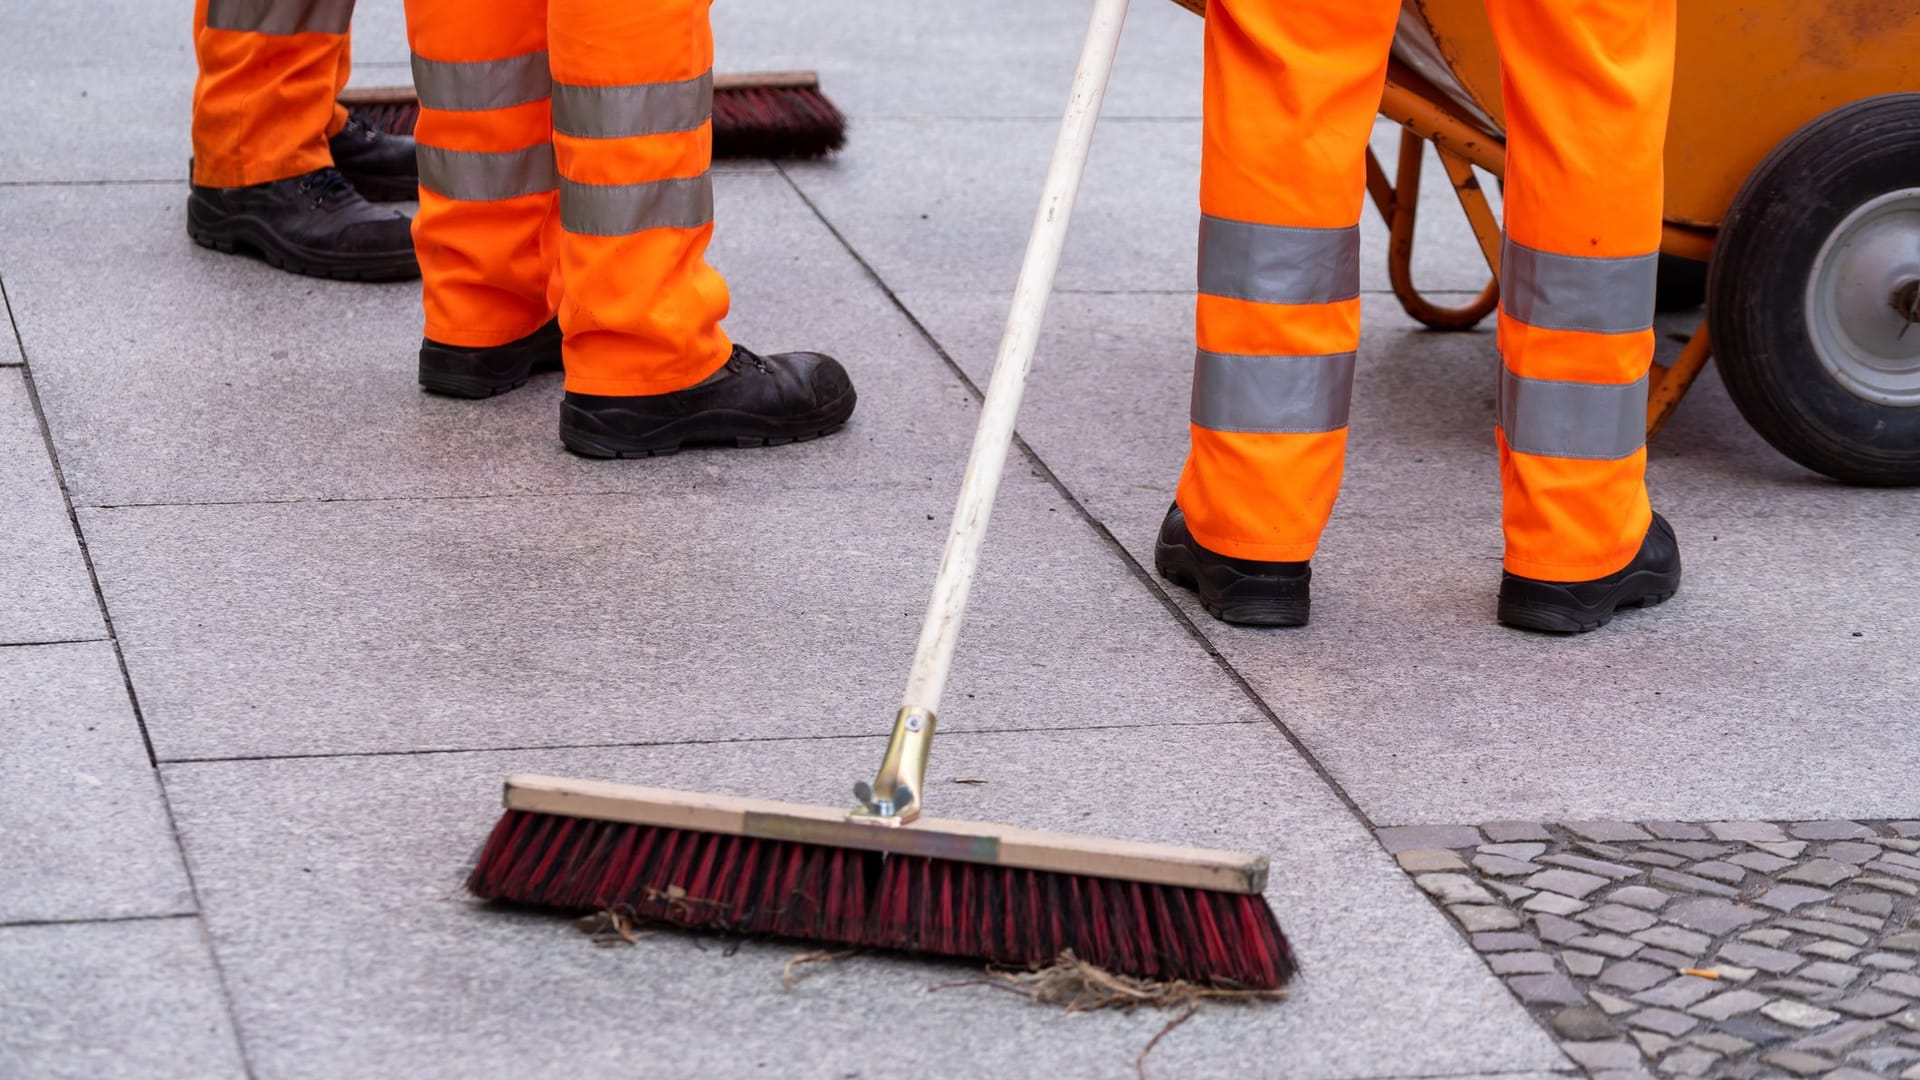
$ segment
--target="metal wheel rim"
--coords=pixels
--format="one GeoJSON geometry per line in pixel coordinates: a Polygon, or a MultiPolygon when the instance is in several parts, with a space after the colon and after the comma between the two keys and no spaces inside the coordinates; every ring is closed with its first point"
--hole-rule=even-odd
{"type": "Polygon", "coordinates": [[[1878,404],[1896,407],[1920,407],[1920,320],[1920,239],[1920,186],[1885,193],[1857,207],[1832,230],[1812,263],[1806,300],[1809,335],[1822,366],[1851,393],[1878,404]]]}

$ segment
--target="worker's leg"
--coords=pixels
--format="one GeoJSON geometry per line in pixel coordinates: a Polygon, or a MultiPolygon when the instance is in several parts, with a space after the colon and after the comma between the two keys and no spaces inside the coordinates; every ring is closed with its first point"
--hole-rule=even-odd
{"type": "MultiPolygon", "coordinates": [[[[432,345],[491,349],[527,338],[554,318],[550,286],[554,275],[556,183],[551,136],[550,82],[544,4],[537,0],[407,0],[406,13],[415,84],[422,107],[415,134],[420,162],[420,207],[413,230],[422,273],[427,346],[422,353],[422,382],[431,385],[432,345]]],[[[432,388],[459,392],[458,385],[432,388]]]]}
{"type": "Polygon", "coordinates": [[[354,0],[197,0],[193,37],[200,70],[193,97],[192,133],[195,185],[233,189],[297,176],[332,165],[326,141],[346,120],[335,99],[345,77],[348,31],[354,0]]]}
{"type": "Polygon", "coordinates": [[[562,437],[574,451],[599,457],[660,452],[691,442],[789,441],[833,430],[853,411],[853,389],[837,362],[814,354],[755,357],[735,348],[719,325],[730,304],[726,284],[704,257],[713,230],[710,0],[549,0],[549,44],[552,62],[554,147],[559,175],[561,322],[565,337],[566,394],[562,415],[562,437]]]}
{"type": "Polygon", "coordinates": [[[1652,520],[1645,483],[1644,429],[1663,191],[1662,156],[1674,57],[1675,0],[1489,0],[1488,8],[1502,53],[1508,142],[1504,197],[1507,240],[1501,266],[1499,440],[1505,499],[1506,570],[1522,577],[1555,582],[1591,581],[1621,571],[1639,552],[1652,520]]]}
{"type": "MultiPolygon", "coordinates": [[[[336,98],[349,70],[347,35],[353,0],[196,0],[195,47],[200,69],[193,100],[192,135],[195,165],[186,208],[188,236],[206,248],[258,256],[276,267],[303,274],[352,280],[394,280],[418,277],[406,215],[371,205],[335,163],[329,136],[350,133],[336,98]]],[[[410,154],[410,144],[397,150],[374,137],[354,143],[362,158],[383,158],[390,164],[410,154]]]]}
{"type": "Polygon", "coordinates": [[[1364,190],[1366,145],[1379,104],[1398,6],[1397,0],[1211,0],[1207,13],[1196,350],[1188,457],[1174,507],[1162,526],[1155,564],[1170,581],[1197,589],[1208,611],[1229,622],[1296,626],[1307,621],[1307,568],[1337,496],[1344,461],[1349,400],[1359,335],[1359,220],[1364,190]]]}
{"type": "Polygon", "coordinates": [[[1213,0],[1207,14],[1196,356],[1191,419],[1191,449],[1177,498],[1195,540],[1214,553],[1257,561],[1305,561],[1312,556],[1337,494],[1344,459],[1348,405],[1359,333],[1359,222],[1364,189],[1364,153],[1379,102],[1398,5],[1394,0],[1213,0]]]}
{"type": "Polygon", "coordinates": [[[566,334],[567,390],[594,395],[649,395],[679,390],[704,380],[725,362],[732,346],[719,325],[730,303],[726,283],[704,258],[714,224],[710,175],[712,41],[706,0],[660,0],[642,5],[611,0],[550,0],[550,36],[555,87],[554,141],[560,176],[562,324],[566,334]]]}

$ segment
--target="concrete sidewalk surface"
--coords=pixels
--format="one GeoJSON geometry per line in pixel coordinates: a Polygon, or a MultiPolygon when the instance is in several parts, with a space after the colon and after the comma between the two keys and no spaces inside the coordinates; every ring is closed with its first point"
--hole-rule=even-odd
{"type": "MultiPolygon", "coordinates": [[[[600,463],[567,456],[556,438],[557,377],[482,403],[426,397],[414,385],[419,289],[312,281],[193,246],[181,229],[193,57],[183,6],[92,0],[8,11],[0,86],[14,124],[0,144],[0,282],[10,317],[0,367],[0,1077],[1121,1077],[1177,1013],[1062,1013],[981,984],[978,965],[864,954],[782,973],[806,945],[660,932],[603,947],[560,917],[479,906],[460,888],[511,772],[532,771],[840,805],[877,762],[910,657],[1087,12],[1082,4],[734,0],[714,8],[721,71],[813,68],[852,121],[846,150],[818,164],[732,163],[716,171],[716,263],[733,290],[729,333],[756,350],[821,349],[847,363],[862,399],[845,431],[803,446],[600,463]]],[[[1492,329],[1439,335],[1405,317],[1387,289],[1378,216],[1365,222],[1365,314],[1347,483],[1316,567],[1314,625],[1285,633],[1225,628],[1151,574],[1150,544],[1185,454],[1199,141],[1200,22],[1169,3],[1133,11],[1063,267],[941,725],[928,794],[938,815],[1269,853],[1270,900],[1304,965],[1289,1001],[1205,1007],[1152,1046],[1148,1077],[1920,1076],[1920,492],[1845,488],[1797,468],[1748,429],[1709,370],[1649,450],[1654,502],[1677,526],[1689,576],[1675,600],[1574,641],[1516,634],[1492,623],[1500,553],[1492,329]]],[[[1425,287],[1462,300],[1486,283],[1486,266],[1444,186],[1430,182],[1415,271],[1425,287]]],[[[399,0],[363,0],[356,15],[356,85],[409,81],[399,0]]],[[[1698,314],[1662,318],[1667,360],[1698,314]]]]}

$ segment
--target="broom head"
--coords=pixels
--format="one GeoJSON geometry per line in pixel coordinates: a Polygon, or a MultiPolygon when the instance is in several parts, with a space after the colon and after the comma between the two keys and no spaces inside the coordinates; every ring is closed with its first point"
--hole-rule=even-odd
{"type": "MultiPolygon", "coordinates": [[[[810,159],[824,157],[845,144],[846,117],[820,90],[818,76],[812,71],[718,74],[714,79],[712,126],[714,159],[766,158],[775,159],[810,159]]],[[[352,116],[387,134],[411,136],[420,112],[419,101],[410,87],[349,88],[338,97],[352,116]]]]}
{"type": "Polygon", "coordinates": [[[1262,895],[1268,866],[1264,856],[1092,838],[959,820],[922,818],[906,826],[857,818],[837,809],[521,774],[506,781],[505,812],[485,845],[467,887],[484,899],[579,911],[606,910],[692,928],[795,938],[834,945],[901,950],[1027,966],[1047,965],[1065,951],[1109,971],[1146,978],[1250,989],[1278,989],[1296,969],[1290,949],[1262,895]]]}

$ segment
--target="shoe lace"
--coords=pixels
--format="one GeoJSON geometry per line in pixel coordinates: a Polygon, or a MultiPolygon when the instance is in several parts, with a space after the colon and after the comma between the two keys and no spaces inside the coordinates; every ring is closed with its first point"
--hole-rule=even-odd
{"type": "Polygon", "coordinates": [[[764,358],[741,346],[735,345],[729,363],[737,368],[743,364],[749,364],[763,373],[770,373],[771,369],[764,358]]]}
{"type": "Polygon", "coordinates": [[[302,177],[298,183],[298,190],[309,197],[316,206],[325,206],[332,202],[350,199],[357,195],[357,191],[337,168],[329,166],[302,177]]]}

